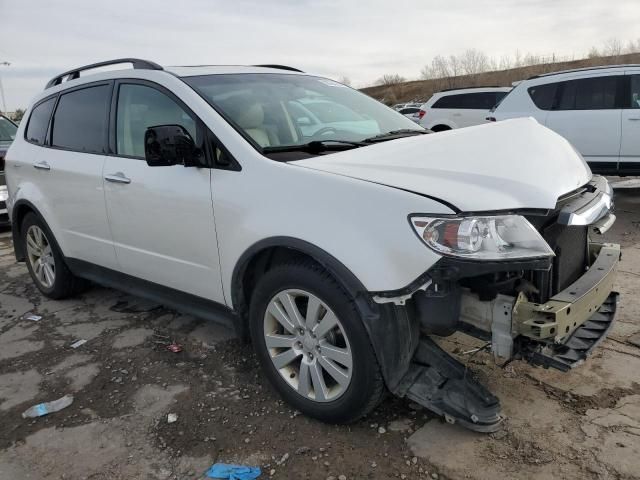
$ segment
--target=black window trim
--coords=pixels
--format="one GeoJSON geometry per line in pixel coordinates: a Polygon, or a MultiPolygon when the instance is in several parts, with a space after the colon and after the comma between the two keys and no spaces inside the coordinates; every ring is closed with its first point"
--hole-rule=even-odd
{"type": "Polygon", "coordinates": [[[106,110],[107,118],[106,126],[107,126],[103,136],[103,152],[92,152],[82,151],[71,148],[58,146],[54,146],[52,142],[52,136],[53,132],[55,115],[62,96],[69,93],[89,88],[108,85],[110,88],[108,95],[108,99],[112,96],[114,80],[105,80],[103,81],[99,81],[87,83],[66,89],[58,92],[54,107],[50,118],[45,140],[45,146],[51,149],[91,155],[105,156],[107,151],[108,143],[107,143],[109,127],[108,121],[109,119],[109,103],[106,110]]]}
{"type": "Polygon", "coordinates": [[[453,97],[461,97],[487,95],[493,95],[494,99],[494,105],[498,102],[497,97],[497,93],[504,93],[505,95],[510,92],[501,92],[490,90],[486,91],[480,91],[468,92],[445,95],[443,95],[435,101],[433,105],[429,108],[439,109],[460,110],[489,110],[494,107],[486,108],[459,107],[438,107],[437,104],[442,101],[446,99],[450,99],[453,97]]]}
{"type": "Polygon", "coordinates": [[[114,81],[114,86],[112,92],[109,113],[108,132],[109,130],[108,145],[106,156],[130,159],[140,161],[146,161],[144,158],[130,155],[117,154],[117,109],[119,93],[121,85],[141,85],[154,89],[167,96],[186,112],[193,117],[196,123],[196,128],[201,135],[204,146],[206,162],[206,168],[236,171],[241,171],[242,167],[226,147],[199,116],[183,101],[167,88],[155,82],[143,79],[135,78],[119,78],[114,81]],[[230,165],[220,165],[215,162],[214,145],[222,150],[231,163],[230,165]]]}
{"type": "Polygon", "coordinates": [[[49,138],[49,134],[51,123],[52,117],[57,105],[57,99],[59,94],[57,93],[48,96],[35,103],[30,110],[28,118],[23,133],[23,139],[28,143],[39,147],[48,148],[49,138]],[[29,140],[27,134],[33,113],[37,107],[44,103],[52,99],[54,100],[54,104],[48,118],[46,130],[45,129],[44,143],[40,144],[29,140]]]}

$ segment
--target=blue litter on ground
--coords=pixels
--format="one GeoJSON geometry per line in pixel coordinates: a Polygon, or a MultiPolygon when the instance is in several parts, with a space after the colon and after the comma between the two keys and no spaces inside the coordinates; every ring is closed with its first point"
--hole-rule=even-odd
{"type": "Polygon", "coordinates": [[[257,478],[261,475],[261,471],[259,467],[253,467],[229,464],[217,463],[212,466],[206,473],[207,478],[219,479],[238,480],[252,480],[257,478]]]}

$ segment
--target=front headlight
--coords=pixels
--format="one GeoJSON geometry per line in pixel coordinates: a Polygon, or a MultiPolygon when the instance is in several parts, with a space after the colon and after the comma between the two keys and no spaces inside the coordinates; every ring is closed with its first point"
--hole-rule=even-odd
{"type": "Polygon", "coordinates": [[[500,260],[544,257],[555,256],[553,251],[533,226],[523,217],[519,215],[499,215],[497,216],[481,216],[450,218],[436,218],[416,216],[409,217],[411,224],[420,238],[432,249],[439,253],[446,255],[481,260],[500,260]]]}

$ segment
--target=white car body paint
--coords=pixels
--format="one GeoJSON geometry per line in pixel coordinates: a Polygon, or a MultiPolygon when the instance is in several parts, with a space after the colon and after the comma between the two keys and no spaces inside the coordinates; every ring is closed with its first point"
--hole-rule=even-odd
{"type": "MultiPolygon", "coordinates": [[[[437,134],[406,138],[316,158],[286,163],[277,162],[263,156],[189,86],[166,71],[128,70],[125,77],[148,80],[165,87],[187,104],[241,164],[242,171],[209,170],[179,167],[157,168],[152,176],[144,162],[131,163],[95,155],[96,164],[90,167],[81,165],[86,159],[52,161],[50,172],[33,169],[40,152],[59,152],[32,145],[23,140],[26,122],[21,123],[17,138],[7,155],[9,206],[27,198],[45,217],[65,256],[92,260],[95,264],[126,272],[231,306],[231,286],[233,271],[242,255],[257,242],[274,237],[290,237],[309,242],[335,258],[353,273],[369,292],[386,291],[406,287],[442,258],[419,241],[408,221],[409,214],[454,215],[447,202],[464,211],[478,211],[553,207],[558,197],[589,181],[590,171],[566,141],[530,119],[437,134]],[[65,170],[65,163],[78,172],[90,170],[82,181],[71,176],[50,192],[47,179],[65,170]],[[120,172],[132,180],[130,185],[108,185],[97,177],[120,172]],[[207,178],[210,174],[211,205],[207,203],[207,178]],[[153,215],[144,215],[141,209],[158,209],[153,215]],[[104,216],[109,212],[109,239],[104,216]],[[84,218],[86,226],[70,218],[84,218]],[[148,264],[155,258],[162,260],[153,266],[148,264]],[[141,199],[146,188],[151,195],[141,199]],[[198,204],[197,211],[187,211],[198,204]]],[[[255,73],[269,71],[263,68],[243,67],[187,69],[188,75],[223,73],[255,73]]],[[[89,81],[81,78],[43,91],[34,102],[75,84],[89,81]]],[[[122,78],[123,71],[112,71],[91,75],[91,81],[122,78]]],[[[298,74],[275,69],[278,74],[298,74]]]]}

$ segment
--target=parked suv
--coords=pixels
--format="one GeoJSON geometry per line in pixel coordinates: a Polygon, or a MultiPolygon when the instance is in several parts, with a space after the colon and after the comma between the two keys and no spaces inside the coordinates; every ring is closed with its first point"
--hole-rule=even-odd
{"type": "Polygon", "coordinates": [[[433,338],[462,331],[486,341],[500,362],[518,358],[565,371],[584,360],[612,326],[618,295],[611,292],[621,248],[589,239],[594,231],[604,232],[613,222],[611,191],[605,178],[593,176],[584,161],[566,140],[530,119],[507,121],[434,136],[398,113],[363,94],[334,81],[280,66],[163,67],[145,60],[125,59],[82,67],[55,77],[31,104],[7,156],[9,203],[17,261],[25,261],[37,288],[47,297],[59,299],[81,292],[92,281],[153,299],[194,315],[233,325],[242,337],[250,337],[266,377],[294,408],[328,422],[350,422],[373,410],[385,390],[410,398],[452,421],[479,431],[494,431],[501,420],[499,402],[458,361],[439,348],[433,338]],[[311,133],[298,123],[292,103],[307,104],[312,100],[332,102],[376,124],[376,133],[363,133],[358,122],[331,123],[311,133]],[[135,68],[86,75],[94,67],[128,62],[135,68]]]}
{"type": "Polygon", "coordinates": [[[640,65],[624,65],[620,66],[581,69],[559,72],[536,76],[522,82],[501,102],[490,116],[491,121],[527,116],[534,117],[542,124],[562,135],[574,145],[586,159],[593,171],[610,175],[640,175],[640,65]]]}
{"type": "Polygon", "coordinates": [[[15,137],[18,127],[11,120],[0,114],[0,226],[5,226],[10,224],[7,211],[6,202],[8,196],[5,177],[5,155],[8,149],[15,137]]]}
{"type": "Polygon", "coordinates": [[[478,87],[476,88],[450,89],[435,93],[420,109],[418,116],[420,125],[435,132],[448,130],[487,123],[487,117],[490,111],[511,89],[507,87],[478,87]]]}

